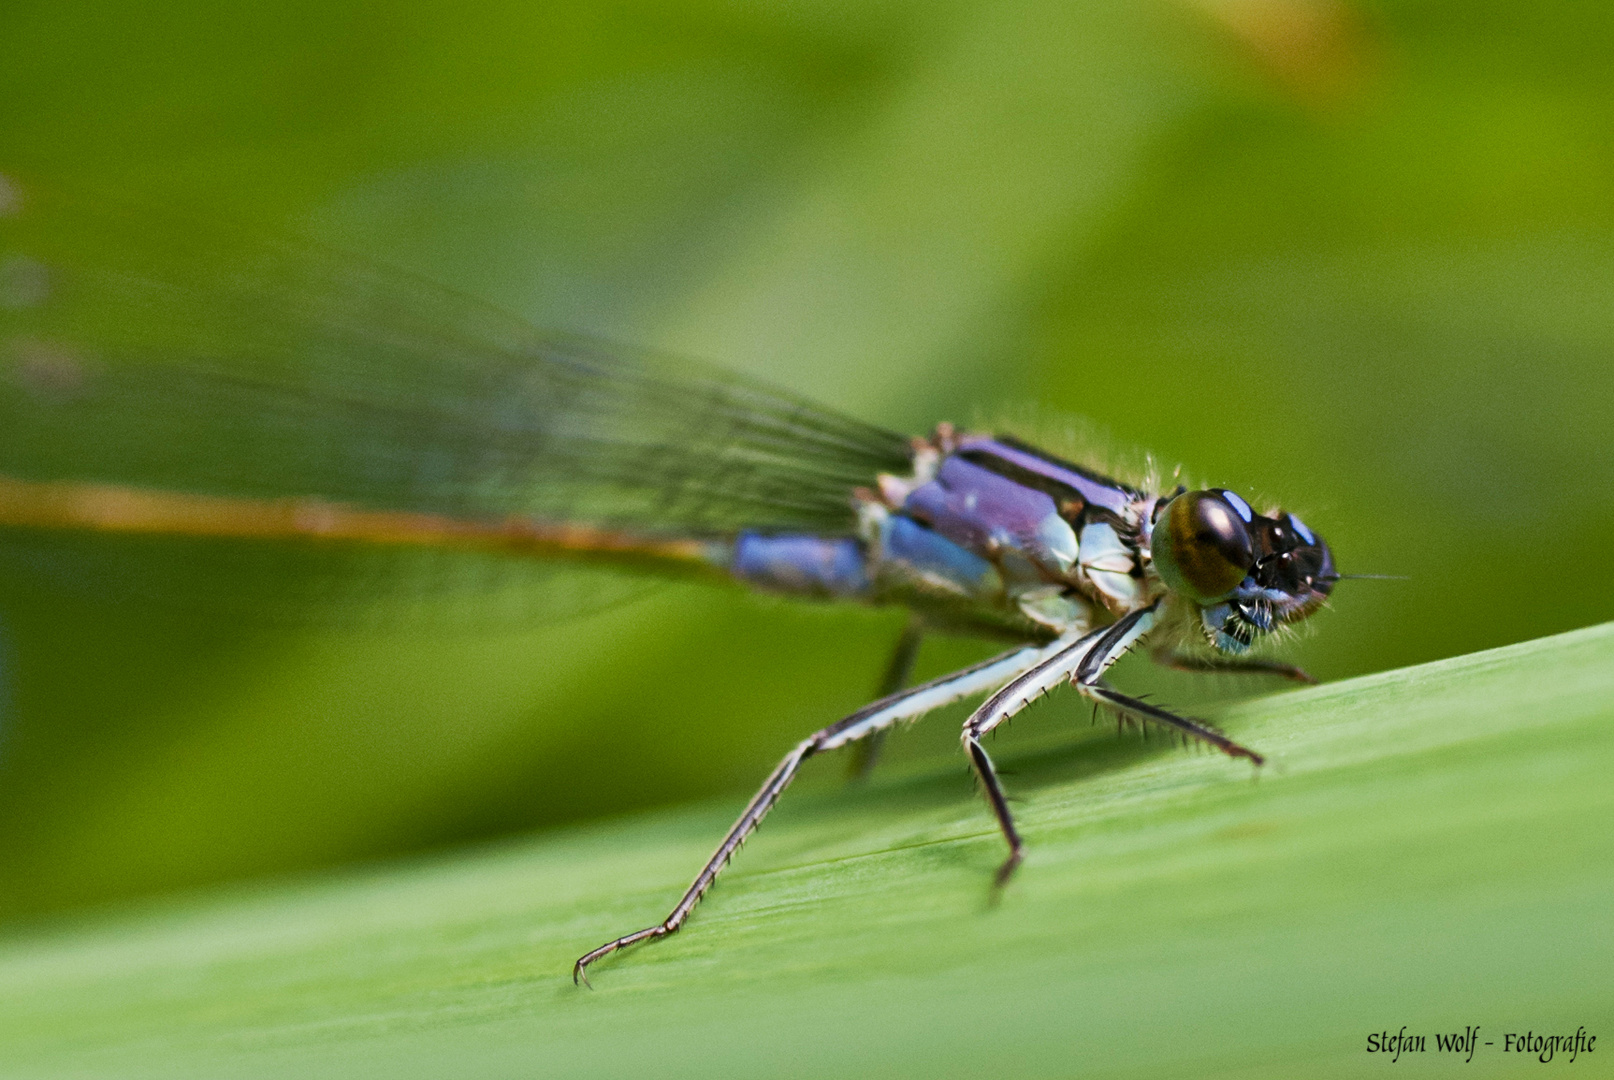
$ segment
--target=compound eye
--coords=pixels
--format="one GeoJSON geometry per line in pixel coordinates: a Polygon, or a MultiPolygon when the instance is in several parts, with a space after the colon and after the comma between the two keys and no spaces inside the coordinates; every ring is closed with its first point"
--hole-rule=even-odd
{"type": "Polygon", "coordinates": [[[1213,491],[1193,491],[1178,496],[1171,501],[1156,521],[1151,542],[1153,564],[1167,586],[1205,605],[1213,604],[1229,596],[1249,573],[1254,561],[1252,539],[1241,516],[1223,496],[1213,491]]]}

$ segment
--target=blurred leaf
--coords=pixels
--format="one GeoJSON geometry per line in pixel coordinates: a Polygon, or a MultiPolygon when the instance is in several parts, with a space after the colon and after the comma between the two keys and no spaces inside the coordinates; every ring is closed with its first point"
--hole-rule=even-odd
{"type": "MultiPolygon", "coordinates": [[[[1029,753],[998,750],[1013,774],[1031,858],[996,906],[986,884],[1002,845],[961,769],[831,795],[790,796],[682,934],[600,964],[594,993],[572,987],[566,969],[580,951],[662,914],[736,807],[711,805],[413,864],[192,897],[14,932],[0,947],[0,1074],[22,1076],[564,1076],[788,1074],[794,1076],[1346,1076],[1382,1062],[1363,1054],[1369,1032],[1483,1029],[1479,1066],[1500,1066],[1504,1031],[1606,1033],[1614,1018],[1604,986],[1614,951],[1606,908],[1614,878],[1608,775],[1614,764],[1614,625],[1225,708],[1219,721],[1271,757],[1258,782],[1224,758],[1107,738],[1029,753]]],[[[1417,1067],[1459,1066],[1435,1054],[1432,1042],[1417,1067]]]]}
{"type": "MultiPolygon", "coordinates": [[[[1294,0],[864,2],[705,0],[599,5],[272,2],[258,7],[23,0],[8,5],[0,38],[0,168],[46,173],[291,232],[392,263],[495,303],[538,326],[590,332],[721,361],[895,429],[998,416],[1024,402],[1082,414],[1198,478],[1284,503],[1330,539],[1345,570],[1409,574],[1343,589],[1295,659],[1335,679],[1614,619],[1614,302],[1613,10],[1606,5],[1294,0]]],[[[732,595],[683,593],[564,630],[477,635],[267,634],[168,611],[88,603],[41,589],[0,598],[11,633],[12,720],[0,748],[0,914],[379,854],[747,788],[788,743],[860,702],[900,625],[900,613],[805,609],[732,595]]],[[[25,298],[36,283],[0,251],[0,297],[25,298]]],[[[926,643],[926,666],[970,660],[969,645],[926,643]]],[[[899,743],[950,753],[951,735],[899,743]]]]}

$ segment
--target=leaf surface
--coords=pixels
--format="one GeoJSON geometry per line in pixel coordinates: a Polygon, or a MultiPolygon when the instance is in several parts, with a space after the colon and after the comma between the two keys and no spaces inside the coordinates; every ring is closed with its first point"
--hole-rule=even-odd
{"type": "Polygon", "coordinates": [[[598,965],[593,992],[572,987],[567,968],[580,951],[662,915],[738,807],[730,800],[538,836],[525,841],[299,881],[243,886],[39,925],[0,942],[0,1076],[323,1076],[1334,1076],[1389,1062],[1365,1051],[1370,1032],[1428,1034],[1419,1075],[1508,1071],[1534,1060],[1501,1051],[1505,1033],[1575,1031],[1610,1038],[1614,875],[1614,623],[1555,637],[1225,707],[1215,719],[1271,761],[1256,779],[1243,764],[1132,738],[1092,738],[1034,749],[1000,745],[1031,852],[1017,879],[994,904],[988,884],[1002,845],[961,770],[892,777],[853,792],[807,790],[787,799],[681,934],[598,965]],[[1432,1034],[1481,1027],[1474,1064],[1436,1050],[1432,1034]]]}

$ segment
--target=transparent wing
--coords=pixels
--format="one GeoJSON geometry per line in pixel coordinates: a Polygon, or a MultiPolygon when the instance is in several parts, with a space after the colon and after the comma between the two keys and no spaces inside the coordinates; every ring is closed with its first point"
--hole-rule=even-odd
{"type": "MultiPolygon", "coordinates": [[[[659,535],[723,537],[745,528],[845,531],[853,526],[850,489],[909,463],[908,441],[737,376],[699,364],[543,334],[485,305],[419,281],[304,245],[231,233],[12,184],[9,212],[0,216],[0,475],[30,482],[70,481],[247,499],[313,498],[362,508],[490,520],[520,517],[591,524],[659,535]]],[[[367,593],[473,588],[535,573],[498,557],[457,554],[446,569],[429,553],[375,553],[293,543],[27,535],[13,528],[3,544],[17,571],[51,573],[50,566],[170,564],[169,590],[188,574],[200,582],[242,570],[285,575],[280,594],[306,563],[321,588],[359,580],[367,593]]]]}

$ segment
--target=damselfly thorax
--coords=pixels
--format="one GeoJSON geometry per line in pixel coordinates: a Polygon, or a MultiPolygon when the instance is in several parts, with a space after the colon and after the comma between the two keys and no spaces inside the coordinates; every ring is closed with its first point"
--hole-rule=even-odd
{"type": "Polygon", "coordinates": [[[717,368],[541,333],[482,305],[401,276],[300,248],[170,235],[130,219],[20,188],[24,211],[0,218],[0,253],[16,282],[0,304],[0,545],[70,535],[112,545],[129,536],[189,538],[233,551],[269,544],[305,551],[339,548],[470,550],[518,560],[565,560],[709,577],[799,598],[903,606],[912,613],[876,702],[812,734],[787,753],[665,920],[584,954],[573,975],[621,947],[675,932],[809,756],[856,743],[869,748],[892,726],[971,695],[987,695],[963,726],[962,742],[1010,848],[999,882],[1020,864],[1024,848],[982,737],[1058,685],[1133,720],[1161,725],[1258,764],[1262,758],[1204,724],[1114,690],[1102,678],[1118,657],[1146,641],[1157,660],[1190,670],[1257,671],[1306,680],[1297,668],[1248,654],[1255,642],[1321,607],[1338,577],[1327,545],[1293,514],[1257,510],[1229,489],[1159,491],[1118,481],[1003,434],[960,432],[943,423],[926,437],[906,438],[717,368]],[[912,688],[903,686],[921,636],[931,630],[974,633],[1013,644],[997,658],[912,688]]]}
{"type": "Polygon", "coordinates": [[[1038,450],[1009,436],[961,435],[944,422],[930,439],[914,439],[913,469],[905,475],[880,474],[876,486],[853,491],[860,525],[856,539],[746,533],[737,539],[731,562],[736,575],[757,587],[812,596],[858,598],[906,604],[932,625],[1013,634],[1033,641],[1100,627],[1146,607],[1159,606],[1163,618],[1198,625],[1209,647],[1234,654],[1246,652],[1256,636],[1308,614],[1323,602],[1336,577],[1328,547],[1291,514],[1257,515],[1245,500],[1230,491],[1148,493],[1038,450]]]}

